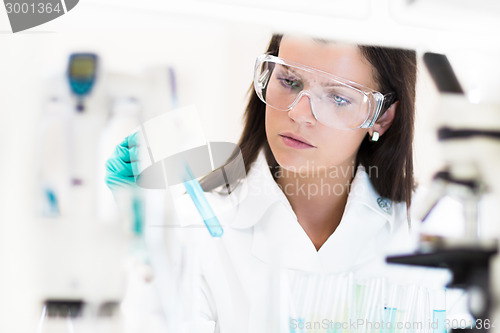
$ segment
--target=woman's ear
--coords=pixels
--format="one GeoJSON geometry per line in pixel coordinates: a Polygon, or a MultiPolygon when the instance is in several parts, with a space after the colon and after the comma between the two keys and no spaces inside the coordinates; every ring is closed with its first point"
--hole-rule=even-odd
{"type": "Polygon", "coordinates": [[[374,131],[378,132],[381,137],[385,132],[391,125],[394,119],[397,107],[399,103],[399,101],[397,101],[392,104],[376,122],[372,128],[370,128],[369,132],[370,136],[372,136],[374,131]]]}

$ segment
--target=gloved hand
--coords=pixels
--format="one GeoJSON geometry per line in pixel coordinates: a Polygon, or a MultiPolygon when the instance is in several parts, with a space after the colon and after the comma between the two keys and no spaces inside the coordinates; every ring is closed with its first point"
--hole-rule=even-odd
{"type": "Polygon", "coordinates": [[[127,137],[118,145],[117,145],[113,154],[106,162],[106,175],[105,179],[108,187],[113,190],[122,187],[129,187],[136,188],[137,186],[135,176],[137,177],[139,149],[140,147],[139,132],[136,132],[127,137]]]}

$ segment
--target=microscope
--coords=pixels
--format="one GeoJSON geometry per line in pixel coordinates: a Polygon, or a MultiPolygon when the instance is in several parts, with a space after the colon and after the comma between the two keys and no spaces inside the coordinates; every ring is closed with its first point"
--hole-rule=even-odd
{"type": "Polygon", "coordinates": [[[461,237],[447,237],[432,235],[421,232],[418,249],[414,254],[388,257],[386,262],[400,264],[446,268],[450,270],[453,276],[447,287],[465,289],[468,297],[467,306],[474,319],[471,323],[457,327],[446,327],[452,332],[500,332],[500,265],[498,240],[500,233],[500,215],[478,217],[482,208],[481,202],[486,198],[495,203],[500,203],[500,179],[497,174],[500,163],[500,105],[484,103],[474,104],[468,101],[447,57],[441,54],[424,53],[424,62],[440,93],[440,100],[436,116],[438,127],[437,134],[445,166],[435,174],[424,203],[418,213],[418,218],[425,224],[426,219],[443,197],[450,196],[459,200],[462,204],[465,221],[465,229],[461,237]]]}

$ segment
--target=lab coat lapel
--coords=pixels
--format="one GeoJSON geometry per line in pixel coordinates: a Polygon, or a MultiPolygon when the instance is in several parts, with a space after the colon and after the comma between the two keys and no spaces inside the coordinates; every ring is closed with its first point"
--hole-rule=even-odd
{"type": "Polygon", "coordinates": [[[338,272],[354,269],[358,266],[368,261],[376,255],[378,249],[390,235],[392,229],[394,210],[390,201],[379,196],[373,188],[363,167],[359,167],[351,187],[351,192],[340,224],[318,252],[300,225],[284,194],[280,192],[278,202],[268,209],[254,228],[252,252],[259,259],[267,263],[279,263],[281,267],[295,270],[315,272],[338,272]]]}
{"type": "Polygon", "coordinates": [[[264,154],[261,152],[255,162],[246,178],[236,189],[234,195],[237,199],[237,204],[234,204],[234,209],[225,222],[235,229],[245,229],[253,226],[261,220],[268,210],[271,207],[280,201],[284,196],[272,176],[264,154]]]}
{"type": "Polygon", "coordinates": [[[359,166],[354,179],[351,185],[351,189],[341,222],[335,231],[320,249],[319,254],[326,271],[333,272],[355,269],[376,257],[380,249],[388,240],[393,228],[394,220],[394,208],[392,202],[386,198],[380,197],[373,187],[363,165],[359,166]]]}
{"type": "Polygon", "coordinates": [[[321,266],[317,252],[312,242],[307,235],[298,222],[294,213],[285,203],[275,204],[272,209],[270,209],[259,223],[255,225],[253,235],[252,253],[259,259],[266,263],[280,265],[280,267],[297,270],[314,271],[318,271],[321,266]]]}
{"type": "Polygon", "coordinates": [[[322,264],[326,272],[338,272],[355,269],[376,256],[377,251],[384,243],[390,234],[387,219],[379,215],[374,214],[371,208],[357,202],[346,207],[346,211],[338,228],[329,238],[321,248],[318,253],[321,259],[322,264]]]}
{"type": "MultiPolygon", "coordinates": [[[[262,152],[252,166],[248,174],[235,189],[231,194],[224,193],[210,192],[205,193],[206,198],[222,226],[237,229],[246,229],[251,227],[261,220],[266,211],[284,196],[272,177],[264,155],[262,152]]],[[[203,220],[199,214],[197,209],[189,196],[184,195],[176,200],[176,206],[181,226],[199,225],[203,227],[203,220]]]]}

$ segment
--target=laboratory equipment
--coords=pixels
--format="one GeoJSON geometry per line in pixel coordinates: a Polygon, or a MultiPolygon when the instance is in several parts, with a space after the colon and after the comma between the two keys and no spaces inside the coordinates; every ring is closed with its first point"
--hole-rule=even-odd
{"type": "Polygon", "coordinates": [[[77,110],[81,112],[84,111],[84,98],[90,94],[97,78],[98,62],[98,56],[93,53],[74,53],[70,55],[67,76],[72,93],[77,97],[77,110]]]}
{"type": "MultiPolygon", "coordinates": [[[[500,182],[497,171],[500,160],[500,105],[484,102],[477,104],[469,102],[446,56],[440,54],[426,53],[424,60],[441,94],[437,118],[439,138],[445,163],[444,168],[436,174],[425,204],[421,208],[419,218],[424,221],[443,197],[453,196],[462,202],[465,221],[465,230],[461,237],[446,237],[422,233],[417,254],[389,257],[388,262],[435,267],[447,267],[453,272],[453,278],[449,287],[468,289],[469,309],[475,320],[472,324],[463,325],[462,329],[455,328],[451,331],[480,332],[486,331],[499,332],[500,328],[496,323],[500,317],[500,291],[497,284],[500,279],[498,248],[499,231],[498,226],[498,213],[485,223],[479,223],[478,213],[480,200],[487,196],[498,202],[500,195],[500,182]]],[[[442,320],[442,312],[438,311],[434,314],[442,320]]]]}
{"type": "Polygon", "coordinates": [[[324,333],[347,332],[380,332],[384,333],[395,332],[442,332],[444,321],[442,315],[446,292],[445,288],[435,288],[409,283],[391,281],[386,277],[375,276],[369,277],[360,275],[354,271],[334,274],[311,272],[301,272],[287,271],[287,277],[290,282],[290,297],[288,326],[291,332],[319,332],[324,333]]]}
{"type": "Polygon", "coordinates": [[[189,165],[185,165],[186,172],[186,176],[184,184],[186,191],[193,201],[205,224],[209,232],[212,237],[221,237],[223,234],[223,229],[217,217],[213,211],[205,196],[202,188],[198,180],[193,175],[189,165]]]}
{"type": "Polygon", "coordinates": [[[140,194],[118,193],[112,194],[103,182],[105,161],[117,143],[139,126],[143,113],[155,113],[152,107],[162,106],[166,94],[162,90],[162,98],[157,97],[155,87],[169,84],[166,76],[159,83],[159,78],[147,72],[142,74],[112,73],[97,65],[98,55],[91,53],[78,53],[70,56],[66,73],[58,72],[49,78],[44,97],[44,108],[39,126],[37,169],[39,210],[32,226],[35,269],[38,280],[37,289],[33,296],[40,310],[39,332],[71,331],[120,332],[124,330],[119,308],[125,293],[126,279],[135,274],[146,281],[153,279],[147,251],[143,237],[145,232],[144,204],[140,194]]]}

